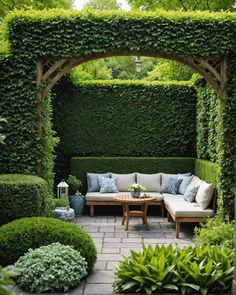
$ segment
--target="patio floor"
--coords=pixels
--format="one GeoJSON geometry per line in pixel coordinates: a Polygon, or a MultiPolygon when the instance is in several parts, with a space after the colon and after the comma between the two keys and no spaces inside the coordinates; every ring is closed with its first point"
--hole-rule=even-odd
{"type": "MultiPolygon", "coordinates": [[[[129,255],[131,249],[133,250],[140,251],[144,245],[150,245],[155,246],[156,244],[163,245],[173,244],[182,247],[192,244],[193,231],[194,225],[185,224],[181,225],[181,230],[180,239],[175,239],[175,227],[174,223],[168,222],[166,218],[152,216],[148,217],[149,227],[149,231],[145,230],[140,218],[131,218],[129,228],[127,232],[124,230],[124,226],[120,224],[122,219],[120,216],[104,216],[94,217],[84,216],[82,217],[76,218],[75,223],[84,228],[92,237],[98,251],[97,260],[93,272],[83,281],[79,287],[66,293],[72,295],[80,295],[85,294],[100,295],[113,294],[114,271],[120,260],[125,256],[129,255]]],[[[24,294],[29,294],[15,287],[14,292],[24,294]]]]}

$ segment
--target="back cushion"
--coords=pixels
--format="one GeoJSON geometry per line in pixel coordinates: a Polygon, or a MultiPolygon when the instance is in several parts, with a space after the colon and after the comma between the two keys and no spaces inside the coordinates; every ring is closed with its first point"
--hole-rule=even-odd
{"type": "Polygon", "coordinates": [[[214,187],[213,184],[208,184],[207,182],[203,181],[200,184],[199,188],[197,192],[196,199],[196,201],[199,207],[204,210],[205,209],[209,206],[210,203],[213,196],[214,191],[214,187]]]}
{"type": "Polygon", "coordinates": [[[88,187],[87,191],[90,192],[99,192],[100,190],[100,186],[98,180],[98,176],[102,176],[106,178],[110,178],[111,174],[111,173],[100,174],[94,173],[87,173],[87,183],[88,187]]]}
{"type": "Polygon", "coordinates": [[[166,184],[170,178],[175,179],[177,179],[178,175],[179,174],[168,174],[162,173],[161,178],[161,190],[163,190],[165,188],[166,184]]]}
{"type": "Polygon", "coordinates": [[[135,183],[136,173],[128,174],[119,174],[111,173],[111,177],[117,179],[117,187],[120,192],[127,192],[128,190],[128,186],[129,186],[135,183]]]}
{"type": "Polygon", "coordinates": [[[143,174],[137,173],[137,183],[145,187],[146,190],[144,191],[151,192],[160,192],[161,190],[161,173],[155,174],[143,174]]]}

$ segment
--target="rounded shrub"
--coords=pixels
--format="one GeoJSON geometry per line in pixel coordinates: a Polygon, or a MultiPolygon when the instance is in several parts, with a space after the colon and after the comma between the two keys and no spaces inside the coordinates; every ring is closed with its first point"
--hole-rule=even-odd
{"type": "Polygon", "coordinates": [[[30,218],[23,218],[4,225],[0,227],[0,265],[6,265],[14,263],[31,248],[35,249],[41,246],[48,245],[58,241],[61,244],[73,246],[75,250],[79,251],[86,260],[88,264],[88,270],[90,272],[96,260],[96,249],[91,237],[83,230],[79,226],[67,222],[52,218],[40,217],[34,217],[30,218]]]}
{"type": "Polygon", "coordinates": [[[81,279],[87,275],[87,263],[80,253],[70,246],[63,245],[59,243],[55,243],[33,250],[31,249],[16,262],[15,266],[23,270],[17,280],[18,284],[29,292],[37,292],[37,293],[53,291],[66,291],[79,285],[81,279]]]}
{"type": "Polygon", "coordinates": [[[45,205],[47,201],[48,195],[48,189],[47,182],[41,178],[36,176],[19,174],[2,174],[0,177],[0,200],[1,208],[0,221],[0,225],[11,221],[18,218],[33,216],[39,216],[43,214],[45,210],[45,205]]]}

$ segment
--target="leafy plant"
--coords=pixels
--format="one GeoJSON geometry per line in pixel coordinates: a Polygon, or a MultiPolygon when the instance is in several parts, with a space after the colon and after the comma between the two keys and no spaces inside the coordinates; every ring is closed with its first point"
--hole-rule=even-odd
{"type": "Polygon", "coordinates": [[[42,293],[43,292],[59,291],[63,290],[64,292],[78,285],[83,277],[87,276],[87,263],[80,253],[70,246],[63,245],[59,243],[55,243],[33,250],[31,249],[18,260],[15,264],[16,267],[24,269],[23,270],[17,279],[17,283],[26,290],[30,292],[42,293]]]}
{"type": "Polygon", "coordinates": [[[43,179],[36,176],[19,174],[0,174],[0,201],[1,205],[0,224],[6,223],[18,218],[24,217],[35,216],[41,216],[45,213],[49,196],[48,191],[48,187],[47,182],[43,179]]]}
{"type": "Polygon", "coordinates": [[[6,265],[15,263],[19,258],[31,248],[33,249],[56,242],[62,243],[61,244],[73,246],[75,250],[80,251],[81,255],[85,258],[88,264],[88,271],[91,271],[96,260],[97,253],[92,238],[82,229],[77,225],[73,224],[53,218],[37,217],[30,218],[23,218],[4,225],[0,227],[0,264],[4,266],[6,265]]]}
{"type": "Polygon", "coordinates": [[[69,186],[69,194],[72,195],[76,193],[78,190],[79,192],[79,190],[82,185],[82,184],[81,180],[77,179],[77,177],[75,176],[69,175],[69,178],[68,176],[67,182],[69,186]]]}
{"type": "MultiPolygon", "coordinates": [[[[3,144],[6,137],[5,135],[1,134],[0,135],[0,145],[2,143],[3,144]]],[[[6,119],[5,119],[1,117],[0,118],[0,131],[2,128],[2,124],[1,126],[2,123],[6,123],[7,122],[6,119]]]]}
{"type": "Polygon", "coordinates": [[[226,247],[233,248],[234,244],[234,240],[235,228],[234,222],[230,220],[228,216],[224,216],[224,217],[217,215],[216,217],[207,219],[207,221],[200,224],[200,227],[196,227],[194,230],[194,235],[195,233],[194,239],[196,243],[197,244],[201,246],[212,245],[223,245],[226,247]]]}
{"type": "Polygon", "coordinates": [[[17,268],[13,266],[8,266],[4,268],[3,269],[0,265],[0,295],[10,295],[11,293],[9,287],[9,285],[13,285],[15,283],[13,279],[16,277],[21,273],[22,269],[17,268]]]}
{"type": "Polygon", "coordinates": [[[219,294],[229,289],[233,273],[233,251],[227,248],[223,248],[218,246],[194,247],[187,247],[183,249],[178,248],[171,245],[167,247],[157,245],[154,250],[151,246],[144,248],[143,252],[137,253],[132,250],[130,256],[121,261],[115,273],[116,279],[115,290],[120,293],[140,293],[153,294],[168,289],[174,292],[183,294],[189,294],[196,291],[203,295],[209,292],[219,294]]]}
{"type": "Polygon", "coordinates": [[[141,185],[137,183],[133,183],[135,184],[130,185],[128,188],[129,191],[140,192],[145,190],[146,188],[141,185]]]}

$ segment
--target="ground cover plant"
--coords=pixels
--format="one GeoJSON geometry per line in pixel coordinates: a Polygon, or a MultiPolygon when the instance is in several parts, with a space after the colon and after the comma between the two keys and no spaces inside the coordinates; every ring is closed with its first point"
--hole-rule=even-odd
{"type": "Polygon", "coordinates": [[[196,244],[201,246],[212,245],[223,245],[232,249],[234,246],[234,241],[235,227],[234,222],[230,220],[228,216],[225,216],[218,213],[215,218],[210,218],[200,224],[200,227],[196,227],[194,230],[194,240],[196,244]]]}
{"type": "Polygon", "coordinates": [[[66,245],[73,246],[75,250],[79,251],[88,264],[88,272],[91,271],[96,261],[96,249],[91,237],[91,236],[78,226],[70,223],[52,218],[38,217],[34,217],[30,218],[24,218],[13,221],[0,227],[0,265],[4,266],[15,263],[19,258],[31,248],[33,249],[56,242],[66,245]]]}
{"type": "Polygon", "coordinates": [[[15,277],[19,276],[22,270],[11,265],[4,268],[0,266],[0,294],[3,295],[9,295],[11,294],[10,285],[14,285],[15,283],[15,277]]]}
{"type": "Polygon", "coordinates": [[[188,294],[197,293],[204,295],[209,293],[222,294],[231,288],[231,281],[233,277],[233,250],[219,246],[191,247],[187,247],[183,249],[178,248],[171,245],[167,247],[157,245],[154,250],[150,245],[139,253],[132,251],[130,256],[121,261],[115,273],[116,281],[115,290],[120,293],[139,293],[152,294],[161,293],[168,290],[175,293],[188,294]]]}
{"type": "Polygon", "coordinates": [[[38,248],[34,250],[30,249],[15,263],[15,266],[23,270],[17,278],[17,283],[26,290],[30,292],[42,293],[43,292],[63,291],[65,292],[74,287],[78,286],[82,278],[87,275],[87,263],[84,257],[81,256],[79,252],[72,247],[67,245],[63,245],[59,243],[55,243],[38,248]]]}

